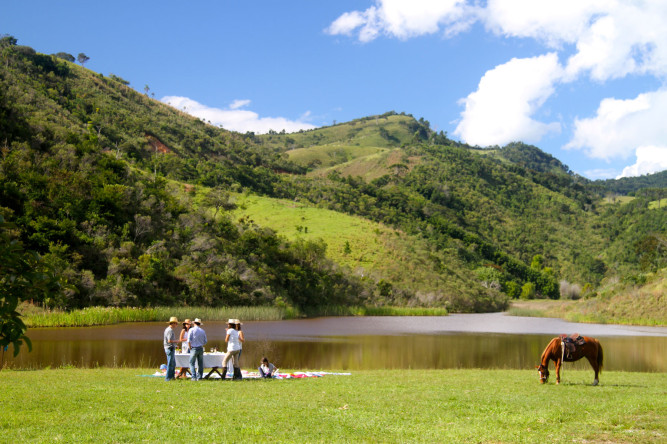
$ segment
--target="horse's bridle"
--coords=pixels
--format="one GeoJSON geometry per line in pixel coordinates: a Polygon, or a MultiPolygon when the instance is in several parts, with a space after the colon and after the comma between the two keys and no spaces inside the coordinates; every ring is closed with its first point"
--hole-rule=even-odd
{"type": "Polygon", "coordinates": [[[546,383],[547,382],[549,377],[549,373],[548,368],[541,364],[538,367],[538,373],[540,378],[540,382],[542,383],[546,383]]]}

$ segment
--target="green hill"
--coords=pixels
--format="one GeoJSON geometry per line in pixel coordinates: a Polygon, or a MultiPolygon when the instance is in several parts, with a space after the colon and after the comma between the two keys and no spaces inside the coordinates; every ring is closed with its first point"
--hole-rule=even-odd
{"type": "Polygon", "coordinates": [[[413,166],[415,159],[405,159],[401,147],[414,142],[419,142],[421,137],[427,134],[427,128],[418,122],[411,116],[388,113],[380,116],[374,116],[323,128],[286,135],[282,134],[261,135],[259,139],[263,145],[275,149],[284,149],[290,160],[303,167],[308,168],[313,176],[325,176],[334,171],[344,175],[360,176],[369,181],[390,173],[392,169],[413,166]]]}
{"type": "Polygon", "coordinates": [[[641,188],[641,181],[624,181],[634,194],[632,202],[601,203],[615,183],[597,184],[572,174],[564,164],[535,147],[517,143],[491,149],[471,148],[432,131],[427,121],[393,112],[299,133],[240,134],[217,128],[139,93],[117,76],[94,73],[57,57],[41,54],[5,38],[0,40],[0,213],[9,223],[7,235],[42,255],[42,263],[60,277],[61,290],[37,302],[67,308],[95,305],[154,305],[158,304],[259,305],[287,303],[302,307],[336,304],[354,304],[446,306],[453,311],[483,311],[504,308],[508,298],[559,297],[563,289],[580,288],[582,294],[592,295],[601,283],[611,280],[641,281],[641,276],[667,266],[664,244],[667,211],[659,204],[666,184],[662,175],[650,180],[651,188],[641,188]]]}

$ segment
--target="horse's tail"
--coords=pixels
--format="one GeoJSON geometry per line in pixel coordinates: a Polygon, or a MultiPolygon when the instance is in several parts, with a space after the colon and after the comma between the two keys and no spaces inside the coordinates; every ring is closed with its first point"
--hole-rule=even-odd
{"type": "Polygon", "coordinates": [[[599,373],[601,373],[603,365],[603,350],[601,345],[598,341],[598,347],[597,362],[599,370],[599,373]]]}

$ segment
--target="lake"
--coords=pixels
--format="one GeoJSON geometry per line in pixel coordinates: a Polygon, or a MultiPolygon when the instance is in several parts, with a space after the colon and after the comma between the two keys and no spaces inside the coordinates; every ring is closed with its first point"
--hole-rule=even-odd
{"type": "MultiPolygon", "coordinates": [[[[667,372],[667,327],[645,327],[573,323],[551,318],[513,317],[500,313],[485,314],[455,314],[443,317],[335,317],[278,321],[248,322],[243,325],[246,340],[241,361],[242,368],[256,367],[263,355],[283,369],[322,370],[481,368],[503,368],[518,369],[533,368],[539,361],[541,353],[551,338],[561,333],[577,333],[598,338],[604,348],[604,369],[609,370],[667,372]]],[[[33,343],[33,352],[23,351],[14,359],[9,351],[4,354],[4,362],[15,368],[42,368],[72,365],[83,367],[105,366],[156,367],[166,361],[161,342],[166,323],[131,323],[108,326],[77,328],[53,328],[31,329],[27,333],[33,343]]],[[[203,321],[209,341],[207,347],[224,348],[225,323],[203,321]]],[[[571,364],[566,364],[566,368],[590,368],[586,360],[571,364]]]]}

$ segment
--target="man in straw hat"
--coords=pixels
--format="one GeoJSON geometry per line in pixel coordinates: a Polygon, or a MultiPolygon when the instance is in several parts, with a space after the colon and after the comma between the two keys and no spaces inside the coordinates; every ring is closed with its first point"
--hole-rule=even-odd
{"type": "Polygon", "coordinates": [[[207,337],[203,328],[201,328],[202,323],[200,319],[196,318],[194,321],[195,326],[188,331],[188,341],[190,348],[190,371],[193,382],[203,378],[203,361],[204,347],[207,342],[207,337]],[[195,362],[197,362],[198,369],[198,373],[195,372],[195,362]]]}
{"type": "Polygon", "coordinates": [[[175,379],[175,368],[176,364],[175,355],[176,344],[180,342],[176,337],[176,326],[178,325],[178,321],[177,317],[171,317],[169,321],[169,326],[165,329],[163,337],[163,343],[167,359],[167,370],[165,380],[168,381],[175,379]]]}

